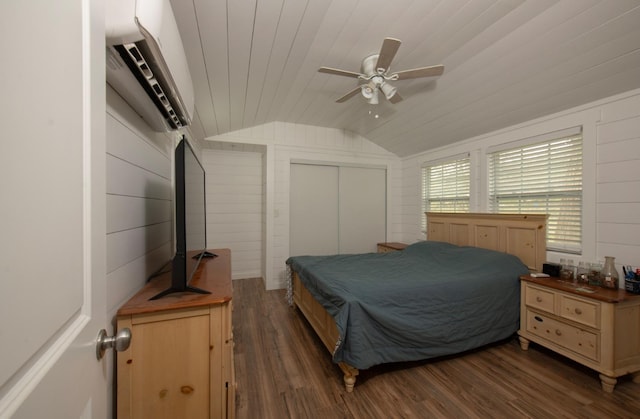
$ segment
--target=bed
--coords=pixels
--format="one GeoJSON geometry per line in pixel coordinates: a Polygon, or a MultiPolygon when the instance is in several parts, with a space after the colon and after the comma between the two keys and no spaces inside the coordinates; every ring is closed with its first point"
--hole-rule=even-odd
{"type": "Polygon", "coordinates": [[[540,270],[545,257],[546,215],[522,215],[427,213],[427,241],[415,243],[398,252],[323,256],[294,256],[286,261],[291,273],[289,288],[290,302],[304,315],[343,372],[346,391],[352,392],[359,371],[379,364],[419,360],[460,353],[507,338],[515,333],[519,326],[520,294],[518,277],[532,270],[540,270]]]}

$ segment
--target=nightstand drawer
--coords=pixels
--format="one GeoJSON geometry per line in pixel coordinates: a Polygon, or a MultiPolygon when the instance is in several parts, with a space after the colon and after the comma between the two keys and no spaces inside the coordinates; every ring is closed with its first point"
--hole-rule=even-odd
{"type": "Polygon", "coordinates": [[[598,362],[598,343],[599,335],[595,333],[572,326],[555,320],[542,314],[527,310],[527,319],[526,330],[532,334],[541,337],[562,347],[570,350],[578,354],[598,362]]]}
{"type": "Polygon", "coordinates": [[[551,291],[545,290],[527,285],[526,288],[526,299],[525,303],[527,306],[536,308],[550,313],[554,313],[554,309],[555,293],[551,291]]]}
{"type": "Polygon", "coordinates": [[[597,329],[600,329],[599,318],[600,320],[600,302],[595,302],[587,301],[569,296],[564,295],[560,295],[560,316],[597,329]]]}

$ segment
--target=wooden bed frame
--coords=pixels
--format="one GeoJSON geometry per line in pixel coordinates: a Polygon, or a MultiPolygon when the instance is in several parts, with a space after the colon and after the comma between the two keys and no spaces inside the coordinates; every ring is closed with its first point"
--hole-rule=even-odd
{"type": "MultiPolygon", "coordinates": [[[[427,239],[433,241],[441,241],[459,245],[479,247],[505,252],[517,256],[533,271],[541,271],[546,255],[546,215],[467,213],[430,213],[425,213],[427,217],[427,239]]],[[[292,271],[292,293],[293,305],[301,311],[329,351],[332,355],[339,338],[338,329],[331,315],[318,303],[304,286],[295,271],[292,271]]],[[[338,363],[343,372],[346,391],[352,393],[359,370],[345,363],[338,363]]]]}

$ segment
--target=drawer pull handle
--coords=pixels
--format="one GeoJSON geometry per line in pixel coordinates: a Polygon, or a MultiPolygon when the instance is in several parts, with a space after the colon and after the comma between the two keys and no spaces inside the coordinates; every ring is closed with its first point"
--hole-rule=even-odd
{"type": "Polygon", "coordinates": [[[541,317],[537,316],[535,316],[534,319],[539,322],[543,322],[543,319],[541,317]]]}
{"type": "Polygon", "coordinates": [[[537,302],[542,302],[542,298],[539,296],[537,296],[536,299],[537,302]]]}
{"type": "Polygon", "coordinates": [[[556,329],[555,333],[557,336],[561,336],[562,334],[560,330],[558,329],[556,329]]]}
{"type": "Polygon", "coordinates": [[[582,310],[579,308],[575,308],[575,314],[579,314],[578,315],[582,314],[582,310]]]}

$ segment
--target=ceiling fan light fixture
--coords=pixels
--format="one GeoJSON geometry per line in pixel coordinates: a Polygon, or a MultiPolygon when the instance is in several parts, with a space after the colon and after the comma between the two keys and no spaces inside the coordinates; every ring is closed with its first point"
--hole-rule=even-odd
{"type": "Polygon", "coordinates": [[[379,103],[378,98],[378,89],[374,89],[372,93],[372,94],[371,98],[368,98],[368,103],[372,105],[376,105],[379,103]]]}
{"type": "Polygon", "coordinates": [[[385,96],[387,100],[391,99],[396,93],[397,92],[397,88],[396,88],[391,85],[387,83],[383,83],[380,87],[385,96]]]}
{"type": "Polygon", "coordinates": [[[373,89],[369,84],[363,84],[361,87],[362,96],[367,99],[371,99],[373,97],[375,90],[376,92],[375,87],[373,89]]]}
{"type": "Polygon", "coordinates": [[[375,79],[371,79],[365,84],[361,86],[362,95],[367,99],[371,100],[375,96],[377,101],[377,92],[378,84],[377,84],[375,79]]]}

